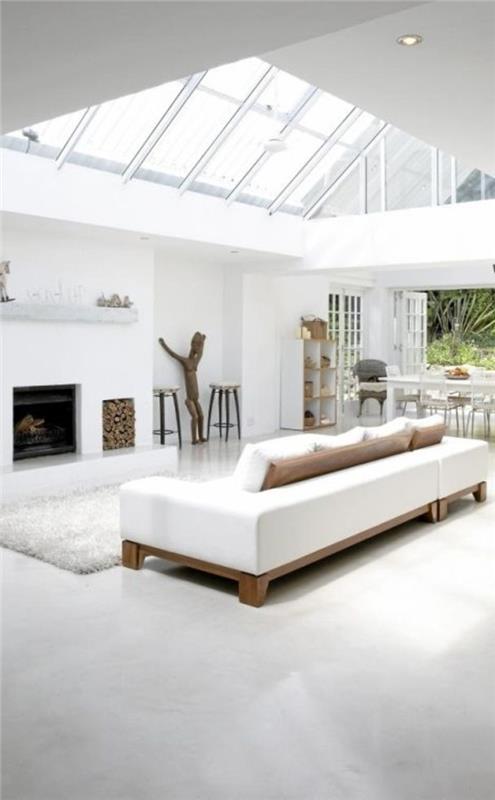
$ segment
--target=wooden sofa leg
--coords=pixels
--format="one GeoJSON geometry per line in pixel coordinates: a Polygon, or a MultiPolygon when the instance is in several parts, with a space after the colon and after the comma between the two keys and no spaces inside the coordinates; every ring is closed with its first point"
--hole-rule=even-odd
{"type": "Polygon", "coordinates": [[[139,570],[143,565],[145,554],[140,548],[138,543],[132,542],[125,539],[122,543],[122,565],[131,569],[139,570]]]}
{"type": "Polygon", "coordinates": [[[435,501],[429,504],[429,508],[425,515],[428,522],[435,523],[438,521],[438,503],[439,502],[435,501]]]}
{"type": "Polygon", "coordinates": [[[241,573],[239,581],[239,600],[241,603],[256,607],[261,607],[264,603],[269,583],[269,578],[267,574],[257,576],[246,573],[241,573]]]}
{"type": "Polygon", "coordinates": [[[448,511],[448,502],[447,498],[443,498],[438,500],[438,512],[437,516],[439,521],[443,521],[447,517],[448,511]]]}
{"type": "Polygon", "coordinates": [[[474,499],[479,503],[485,502],[487,498],[487,482],[480,482],[477,489],[473,493],[474,499]]]}

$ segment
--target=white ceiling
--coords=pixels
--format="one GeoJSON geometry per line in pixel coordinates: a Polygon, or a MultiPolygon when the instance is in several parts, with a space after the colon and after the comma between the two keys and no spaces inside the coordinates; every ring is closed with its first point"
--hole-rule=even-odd
{"type": "Polygon", "coordinates": [[[4,0],[1,4],[1,60],[2,130],[6,132],[94,104],[153,86],[204,69],[341,29],[414,5],[409,2],[346,2],[279,0],[269,2],[252,0],[181,0],[177,2],[102,0],[87,2],[83,0],[31,1],[4,0]]]}
{"type": "Polygon", "coordinates": [[[411,134],[457,157],[467,166],[480,168],[495,176],[495,3],[490,0],[483,2],[451,2],[446,1],[423,4],[304,42],[296,44],[266,55],[267,60],[346,100],[355,104],[411,134]],[[404,33],[419,33],[425,38],[421,45],[409,48],[398,45],[395,38],[404,33]]]}

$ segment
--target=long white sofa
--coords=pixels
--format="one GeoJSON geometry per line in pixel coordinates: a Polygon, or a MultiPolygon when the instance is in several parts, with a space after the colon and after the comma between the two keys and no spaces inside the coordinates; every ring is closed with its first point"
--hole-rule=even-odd
{"type": "Polygon", "coordinates": [[[240,489],[233,477],[201,483],[187,483],[173,478],[153,477],[124,484],[121,490],[121,534],[123,541],[123,565],[138,570],[148,554],[158,556],[238,581],[240,602],[255,606],[262,605],[271,580],[380,533],[405,521],[422,515],[433,523],[446,515],[449,500],[472,492],[479,503],[485,499],[489,449],[485,442],[445,437],[441,443],[266,491],[251,492],[240,489]]]}

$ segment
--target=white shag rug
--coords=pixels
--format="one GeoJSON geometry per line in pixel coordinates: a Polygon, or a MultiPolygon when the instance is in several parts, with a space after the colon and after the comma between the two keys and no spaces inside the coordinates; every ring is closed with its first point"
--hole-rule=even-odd
{"type": "MultiPolygon", "coordinates": [[[[78,574],[87,574],[107,569],[120,563],[121,540],[119,530],[119,484],[90,489],[78,489],[66,493],[43,497],[29,498],[4,506],[0,513],[0,545],[78,574]]],[[[171,477],[177,477],[182,480],[199,480],[196,478],[167,474],[171,477]]]]}

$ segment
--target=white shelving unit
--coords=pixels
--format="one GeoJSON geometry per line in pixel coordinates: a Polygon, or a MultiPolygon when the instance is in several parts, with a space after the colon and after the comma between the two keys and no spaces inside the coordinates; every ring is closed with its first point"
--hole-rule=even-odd
{"type": "Polygon", "coordinates": [[[283,342],[281,364],[281,425],[282,429],[301,430],[314,430],[334,426],[337,420],[336,345],[333,340],[313,339],[296,339],[283,342]],[[305,424],[305,411],[312,412],[314,419],[314,425],[305,424]],[[325,360],[329,358],[329,366],[325,360]]]}

